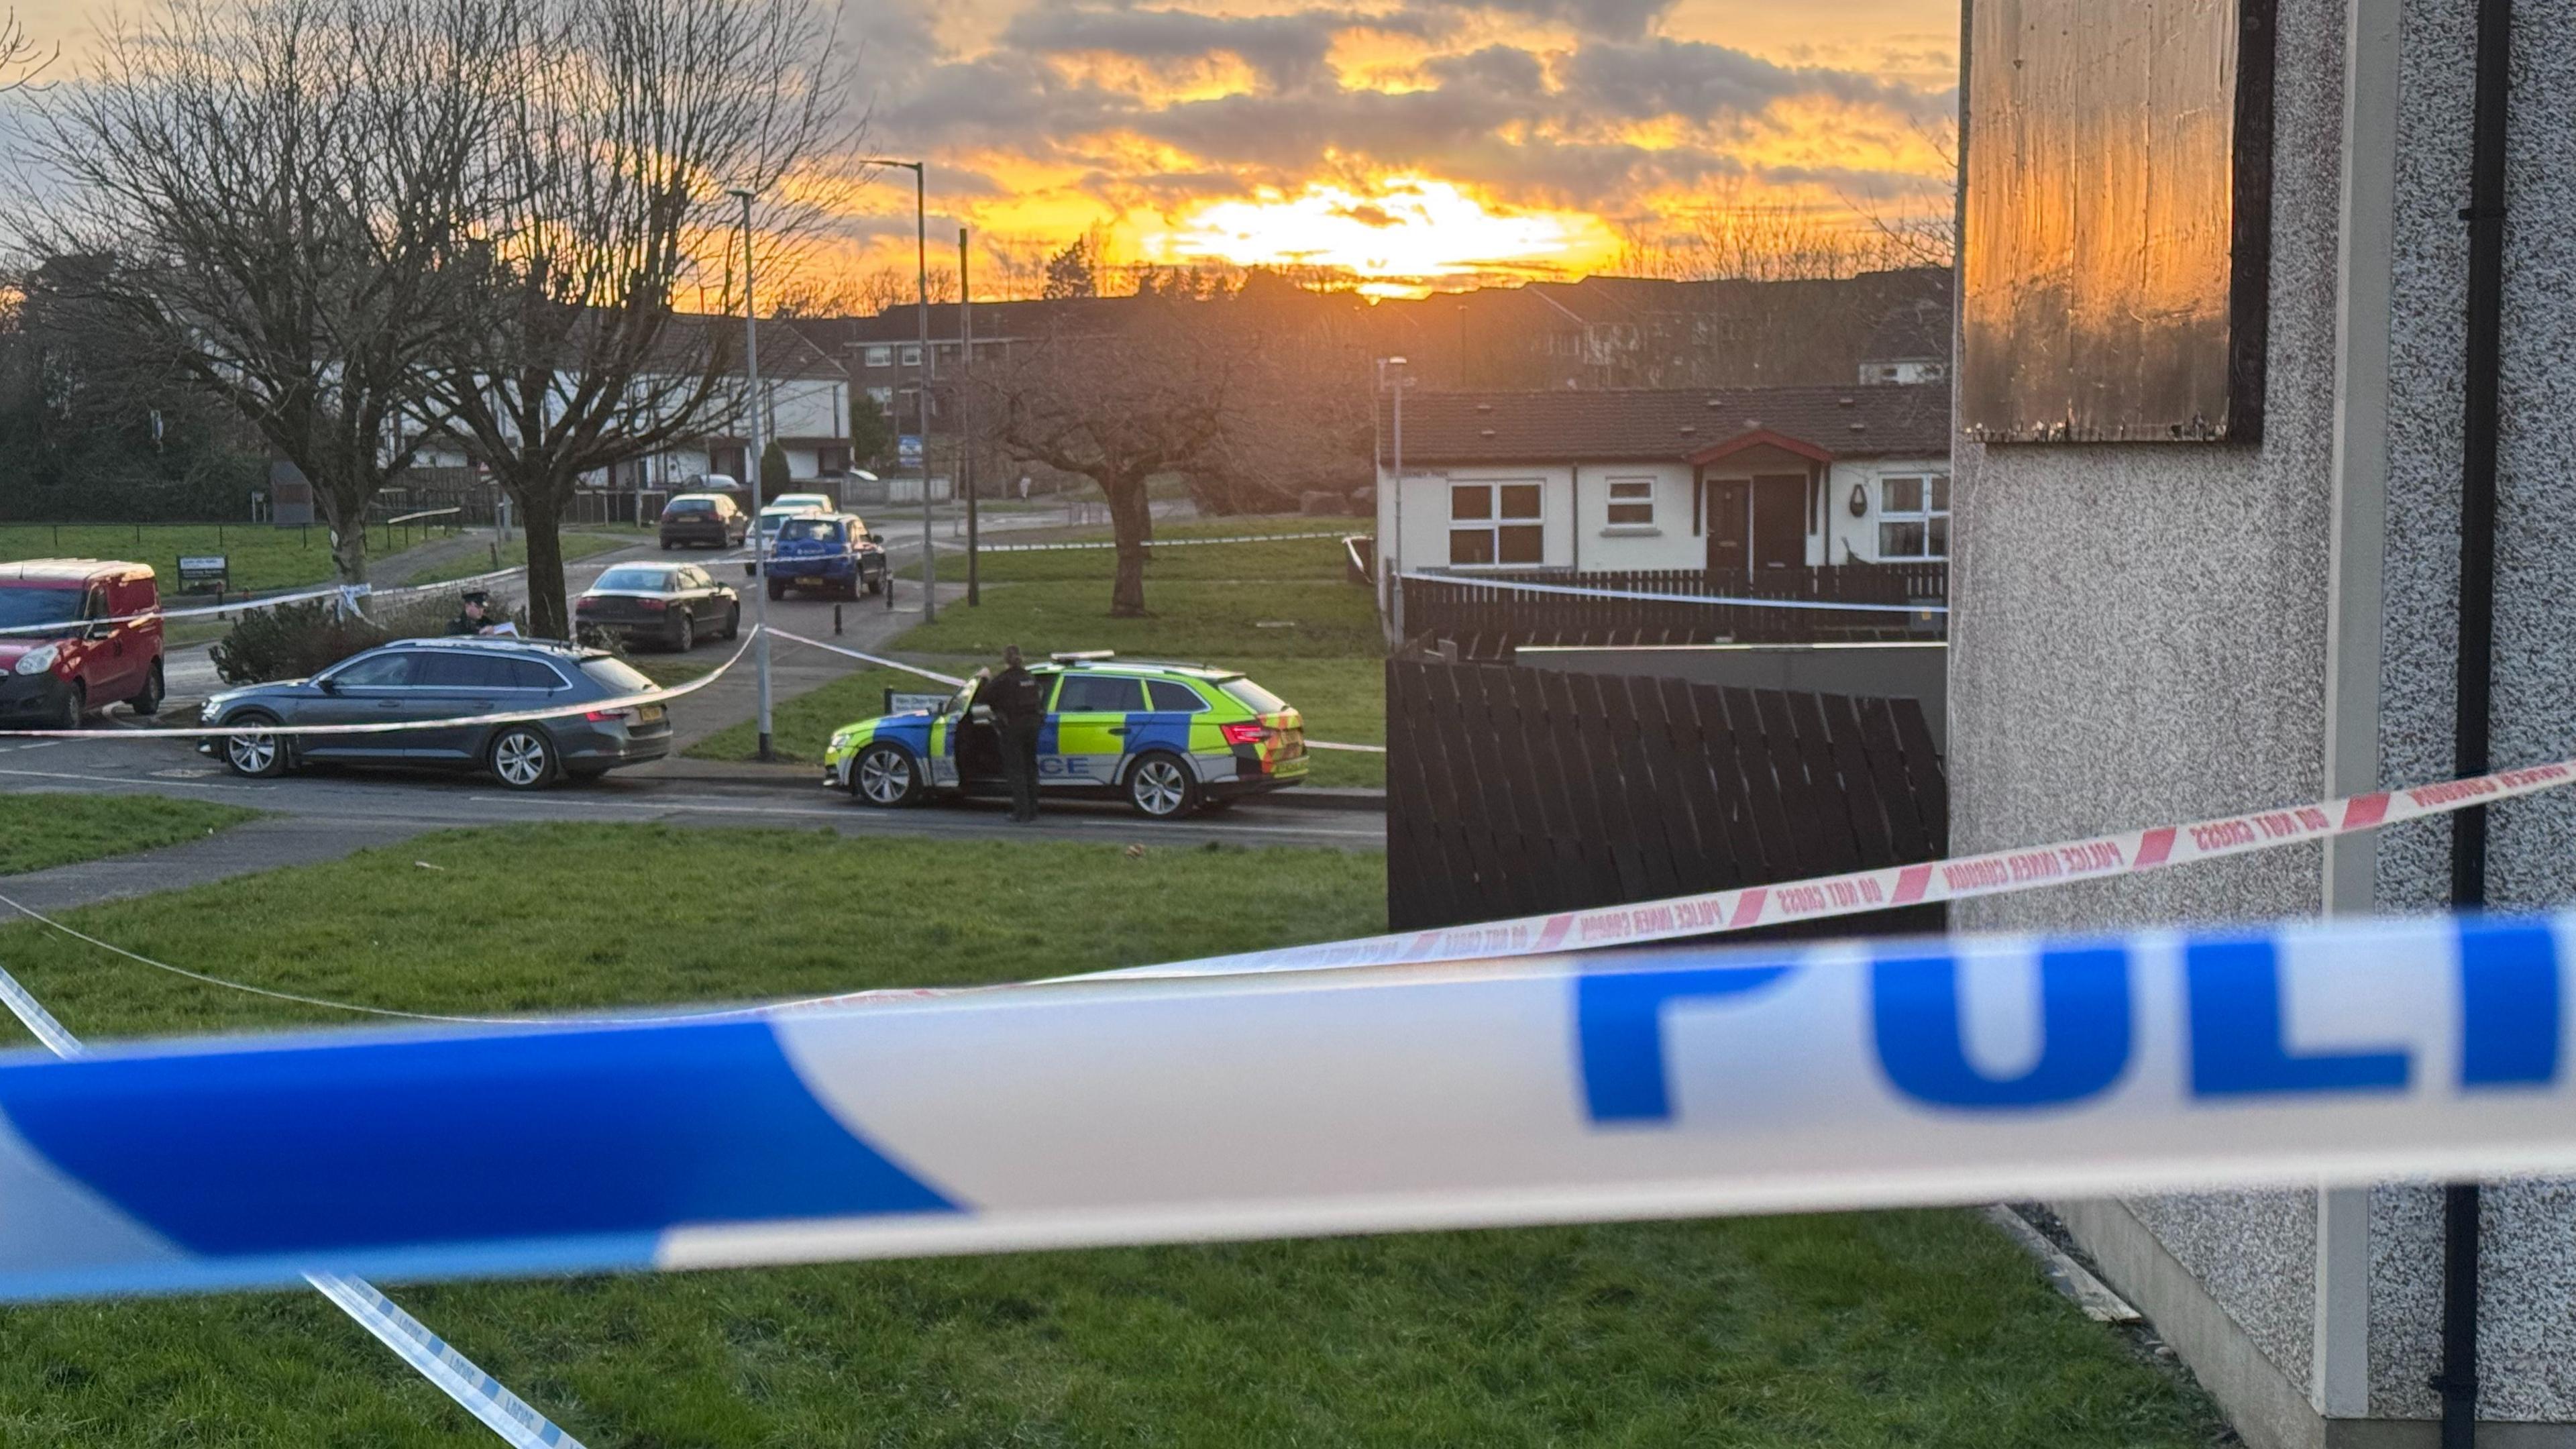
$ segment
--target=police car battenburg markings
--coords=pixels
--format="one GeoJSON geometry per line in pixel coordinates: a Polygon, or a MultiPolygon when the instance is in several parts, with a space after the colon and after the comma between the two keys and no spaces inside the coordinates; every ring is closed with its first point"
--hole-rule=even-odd
{"type": "Polygon", "coordinates": [[[0,1296],[23,1298],[284,1283],[309,1270],[427,1277],[726,1265],[1129,1243],[1975,1201],[2012,1197],[2576,1171],[2576,1092],[2566,1073],[2566,951],[2576,914],[2524,921],[2336,923],[2257,932],[1870,944],[1510,961],[1352,973],[1019,987],[759,1021],[221,1040],[0,1066],[0,1296]]]}

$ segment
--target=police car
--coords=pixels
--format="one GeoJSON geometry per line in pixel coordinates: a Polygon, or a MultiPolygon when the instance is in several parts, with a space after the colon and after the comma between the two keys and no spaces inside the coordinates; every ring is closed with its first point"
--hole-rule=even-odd
{"type": "MultiPolygon", "coordinates": [[[[1304,781],[1309,766],[1299,711],[1240,673],[1198,665],[1119,660],[1108,652],[1060,654],[1029,669],[1046,692],[1047,708],[1038,742],[1039,780],[1044,795],[1122,798],[1144,816],[1168,820],[1304,781]]],[[[880,809],[912,804],[934,794],[1007,795],[999,728],[975,702],[978,678],[933,709],[891,714],[845,726],[833,734],[824,761],[824,782],[880,809]]]]}

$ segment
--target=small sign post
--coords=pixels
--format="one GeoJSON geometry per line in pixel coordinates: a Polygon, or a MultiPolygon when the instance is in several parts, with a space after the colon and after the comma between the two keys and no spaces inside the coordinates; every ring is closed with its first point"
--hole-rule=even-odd
{"type": "Polygon", "coordinates": [[[228,555],[179,555],[177,559],[177,581],[181,592],[215,592],[220,594],[228,590],[228,555]]]}

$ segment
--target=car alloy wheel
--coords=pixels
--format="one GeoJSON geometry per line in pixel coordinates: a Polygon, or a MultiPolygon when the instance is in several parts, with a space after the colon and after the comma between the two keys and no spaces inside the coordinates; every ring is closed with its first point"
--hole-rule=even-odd
{"type": "MultiPolygon", "coordinates": [[[[257,778],[273,776],[282,772],[285,761],[285,745],[281,737],[259,728],[248,732],[226,736],[223,747],[224,762],[234,774],[257,778]]],[[[263,714],[252,714],[240,718],[242,723],[256,726],[274,724],[274,720],[263,714]]]]}
{"type": "Polygon", "coordinates": [[[695,641],[694,621],[690,615],[684,612],[677,619],[673,639],[673,646],[676,652],[686,653],[693,649],[695,641]]]}
{"type": "Polygon", "coordinates": [[[165,678],[162,662],[156,658],[151,665],[143,692],[127,701],[129,709],[137,715],[146,716],[157,714],[166,696],[165,678]]]}
{"type": "Polygon", "coordinates": [[[906,752],[892,745],[877,744],[866,747],[850,768],[852,793],[873,806],[887,808],[903,805],[913,797],[917,787],[912,760],[906,752]]]}
{"type": "Polygon", "coordinates": [[[732,640],[738,637],[740,629],[741,611],[738,604],[729,608],[722,637],[727,640],[732,640]]]}
{"type": "Polygon", "coordinates": [[[491,768],[496,777],[508,788],[525,790],[541,788],[551,780],[555,764],[548,738],[539,731],[524,727],[506,729],[495,741],[491,751],[491,768]]]}
{"type": "Polygon", "coordinates": [[[1128,789],[1131,802],[1141,814],[1158,819],[1176,818],[1189,812],[1196,785],[1183,762],[1169,754],[1152,754],[1140,761],[1129,774],[1128,789]]]}

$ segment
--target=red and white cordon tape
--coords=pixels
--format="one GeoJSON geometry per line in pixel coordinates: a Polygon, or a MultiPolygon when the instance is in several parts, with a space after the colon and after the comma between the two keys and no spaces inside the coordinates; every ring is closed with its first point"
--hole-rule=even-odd
{"type": "Polygon", "coordinates": [[[2576,759],[2506,770],[2467,779],[2059,843],[1816,878],[1464,926],[1136,968],[1107,974],[1125,977],[1186,976],[1460,961],[1668,941],[2130,875],[2345,835],[2537,793],[2576,782],[2576,759]]]}

